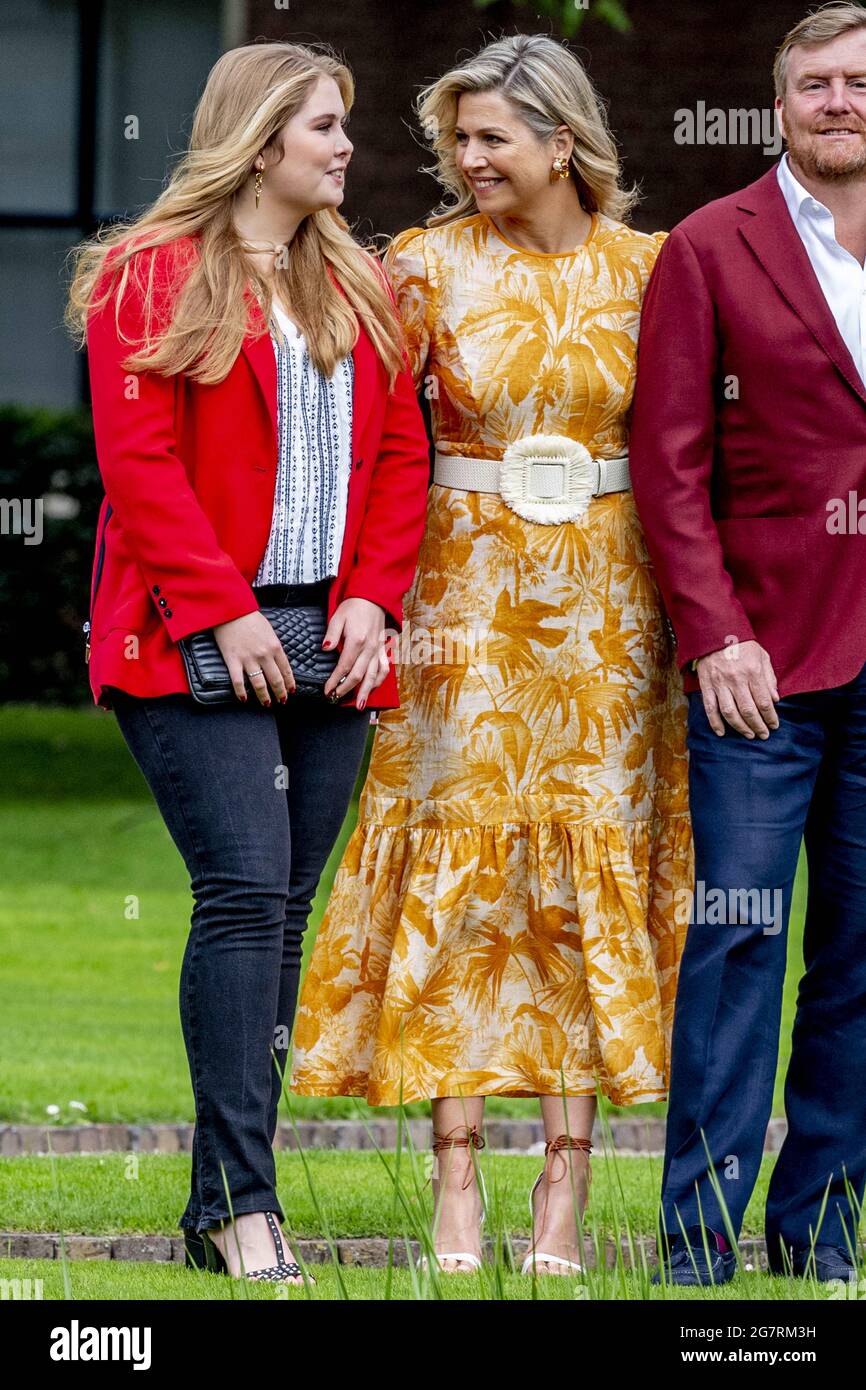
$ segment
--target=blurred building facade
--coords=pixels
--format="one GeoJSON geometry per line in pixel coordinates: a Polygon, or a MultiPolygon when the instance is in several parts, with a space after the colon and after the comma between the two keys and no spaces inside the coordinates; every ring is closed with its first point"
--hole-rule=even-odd
{"type": "MultiPolygon", "coordinates": [[[[85,354],[76,354],[62,322],[68,248],[107,219],[130,216],[153,200],[189,134],[192,115],[210,66],[225,49],[259,38],[328,43],[345,57],[356,75],[357,95],[349,129],[355,148],[343,211],[362,236],[419,224],[438,200],[437,184],[421,168],[429,162],[411,113],[417,91],[462,56],[503,32],[558,32],[548,16],[505,0],[479,9],[469,0],[149,0],[0,0],[1,97],[4,130],[0,219],[0,295],[4,308],[0,347],[0,401],[61,407],[87,401],[85,354]]],[[[809,8],[805,0],[625,0],[633,28],[620,34],[590,15],[573,44],[605,100],[629,180],[640,183],[644,197],[632,220],[641,229],[669,228],[692,209],[758,177],[780,152],[767,143],[767,117],[773,105],[771,62],[781,37],[809,8]],[[712,113],[752,113],[751,122],[719,122],[712,113]]]]}

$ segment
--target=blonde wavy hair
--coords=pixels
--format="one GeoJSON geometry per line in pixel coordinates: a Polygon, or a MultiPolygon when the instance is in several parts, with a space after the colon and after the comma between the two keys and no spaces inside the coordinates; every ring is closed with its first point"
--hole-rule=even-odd
{"type": "MultiPolygon", "coordinates": [[[[180,158],[160,196],[140,217],[102,229],[70,252],[74,262],[64,320],[80,346],[85,345],[88,314],[103,308],[118,284],[115,316],[121,341],[132,342],[120,331],[119,310],[131,269],[144,296],[144,335],[139,349],[122,363],[126,371],[151,370],[166,376],[181,372],[206,385],[223,380],[233,364],[249,329],[244,287],[249,280],[268,319],[274,294],[244,250],[232,220],[233,197],[253,172],[255,157],[268,146],[284,154],[277,133],[298,112],[323,74],[335,79],[347,112],[355,96],[351,71],[330,52],[285,42],[254,43],[225,52],[212,68],[195,112],[188,151],[180,158]],[[154,258],[148,251],[190,233],[199,235],[199,254],[195,257],[168,256],[172,314],[156,327],[153,320],[154,258]],[[95,293],[109,255],[113,260],[103,293],[95,293]]],[[[274,287],[304,332],[314,364],[327,376],[355,346],[361,321],[392,383],[404,364],[402,329],[373,246],[360,246],[337,209],[327,208],[306,216],[284,254],[275,258],[274,287]]]]}
{"type": "Polygon", "coordinates": [[[437,165],[427,171],[433,173],[453,201],[441,204],[427,219],[427,226],[441,225],[478,212],[474,194],[457,169],[455,132],[459,96],[468,92],[500,92],[541,142],[550,138],[559,125],[566,125],[575,137],[571,168],[582,206],[589,212],[597,211],[623,221],[639,198],[637,190],[623,188],[620,161],[601,100],[578,58],[563,44],[546,35],[517,35],[498,39],[424,89],[417,98],[416,109],[421,128],[437,158],[437,165]]]}

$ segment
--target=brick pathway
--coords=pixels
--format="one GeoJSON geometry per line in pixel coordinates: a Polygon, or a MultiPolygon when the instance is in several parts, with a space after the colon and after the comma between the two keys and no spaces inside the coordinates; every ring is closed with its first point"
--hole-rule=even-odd
{"type": "MultiPolygon", "coordinates": [[[[185,1255],[182,1237],[158,1235],[116,1236],[64,1236],[66,1257],[71,1260],[105,1260],[183,1263],[185,1255]]],[[[56,1233],[0,1232],[0,1258],[61,1259],[61,1237],[56,1233]]],[[[342,1265],[374,1268],[387,1266],[390,1242],[384,1237],[339,1238],[335,1243],[338,1262],[342,1265]]],[[[292,1242],[293,1249],[308,1264],[323,1264],[332,1258],[327,1242],[319,1240],[299,1239],[292,1242]]],[[[766,1267],[765,1241],[760,1238],[740,1240],[740,1249],[744,1264],[757,1269],[766,1267]]],[[[643,1246],[648,1266],[654,1267],[656,1260],[656,1241],[649,1237],[635,1238],[636,1253],[643,1246]]],[[[395,1266],[405,1267],[407,1263],[406,1245],[402,1239],[394,1238],[391,1259],[395,1266]]],[[[514,1257],[519,1263],[528,1248],[528,1237],[514,1237],[511,1242],[514,1257]]],[[[617,1260],[615,1242],[607,1240],[604,1259],[611,1268],[617,1260]]],[[[585,1245],[585,1262],[589,1268],[597,1263],[591,1239],[587,1238],[585,1245]]],[[[633,1264],[627,1242],[622,1241],[622,1259],[627,1268],[633,1264]]],[[[409,1243],[416,1261],[419,1254],[418,1243],[413,1241],[409,1243]]],[[[487,1240],[485,1247],[488,1260],[492,1258],[492,1244],[487,1240]]]]}
{"type": "MultiPolygon", "coordinates": [[[[0,1125],[0,1156],[17,1156],[30,1153],[82,1153],[116,1151],[161,1152],[191,1152],[192,1124],[99,1124],[72,1126],[0,1125]]],[[[398,1127],[392,1119],[376,1119],[366,1124],[352,1120],[302,1121],[297,1124],[298,1139],[290,1124],[281,1122],[274,1147],[278,1149],[296,1149],[299,1138],[302,1149],[370,1150],[374,1148],[394,1149],[398,1127]]],[[[617,1153],[662,1154],[664,1147],[665,1123],[663,1119],[640,1120],[614,1118],[608,1123],[617,1153]]],[[[533,1152],[542,1150],[545,1134],[540,1120],[521,1121],[493,1119],[483,1127],[488,1148],[497,1151],[533,1152]]],[[[414,1147],[420,1151],[430,1148],[430,1121],[422,1119],[407,1122],[414,1147]]],[[[787,1122],[779,1118],[771,1119],[765,1141],[765,1153],[777,1153],[784,1137],[787,1122]]],[[[597,1123],[592,1138],[596,1153],[602,1152],[604,1135],[597,1123]]]]}

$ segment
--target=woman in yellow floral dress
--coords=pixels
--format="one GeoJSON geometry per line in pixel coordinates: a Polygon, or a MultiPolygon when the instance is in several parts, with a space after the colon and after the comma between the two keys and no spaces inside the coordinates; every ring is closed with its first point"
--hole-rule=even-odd
{"type": "MultiPolygon", "coordinates": [[[[666,1099],[677,970],[686,930],[676,895],[692,887],[684,697],[630,490],[592,496],[577,521],[528,520],[497,492],[434,483],[429,491],[427,527],[399,646],[401,707],[380,716],[358,820],[338,871],[302,991],[295,1031],[292,1088],[302,1094],[362,1096],[378,1107],[431,1097],[436,1151],[453,1150],[438,1183],[436,1251],[444,1270],[478,1267],[480,1202],[471,1156],[487,1095],[540,1096],[548,1143],[532,1246],[537,1272],[564,1273],[579,1267],[574,1202],[586,1203],[595,1084],[620,1107],[666,1099]]],[[[626,455],[641,297],[664,234],[641,235],[621,222],[634,197],[620,187],[617,156],[599,102],[581,66],[565,47],[545,36],[517,36],[494,43],[421,94],[419,114],[433,141],[449,207],[394,240],[385,259],[405,322],[416,382],[430,398],[437,454],[489,462],[529,436],[563,436],[608,461],[626,455]]]]}

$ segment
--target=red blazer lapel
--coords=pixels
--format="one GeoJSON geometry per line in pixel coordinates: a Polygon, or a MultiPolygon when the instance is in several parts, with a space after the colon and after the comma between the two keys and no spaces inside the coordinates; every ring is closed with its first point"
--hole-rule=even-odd
{"type": "MultiPolygon", "coordinates": [[[[256,338],[255,331],[259,324],[264,325],[264,318],[257,298],[248,285],[244,292],[246,301],[251,304],[251,331],[243,338],[242,349],[253,371],[271,418],[275,441],[277,434],[277,390],[276,363],[270,335],[266,331],[256,338]]],[[[353,398],[353,463],[377,387],[377,372],[378,358],[368,335],[361,324],[353,353],[354,375],[353,398]]]]}
{"type": "Polygon", "coordinates": [[[378,378],[379,360],[370,338],[363,326],[359,324],[358,338],[353,351],[354,376],[353,385],[353,463],[357,463],[357,456],[362,437],[375,395],[379,387],[378,378]]]}
{"type": "MultiPolygon", "coordinates": [[[[275,355],[269,333],[265,332],[257,337],[252,330],[242,340],[242,349],[252,369],[259,386],[271,419],[275,441],[277,436],[277,383],[275,355]]],[[[251,305],[252,311],[251,323],[254,330],[260,324],[264,327],[264,318],[257,298],[248,284],[244,291],[245,300],[251,305]]]]}
{"type": "Polygon", "coordinates": [[[805,248],[791,217],[779,186],[775,166],[745,191],[737,205],[754,215],[739,226],[740,233],[783,296],[860,399],[866,406],[866,389],[826,300],[805,248]]]}
{"type": "MultiPolygon", "coordinates": [[[[357,461],[358,448],[377,387],[377,368],[378,360],[375,350],[363,324],[359,321],[358,337],[353,350],[354,377],[353,394],[353,466],[357,461]]],[[[328,266],[328,271],[334,284],[340,293],[345,297],[345,292],[332,269],[328,266]]]]}

